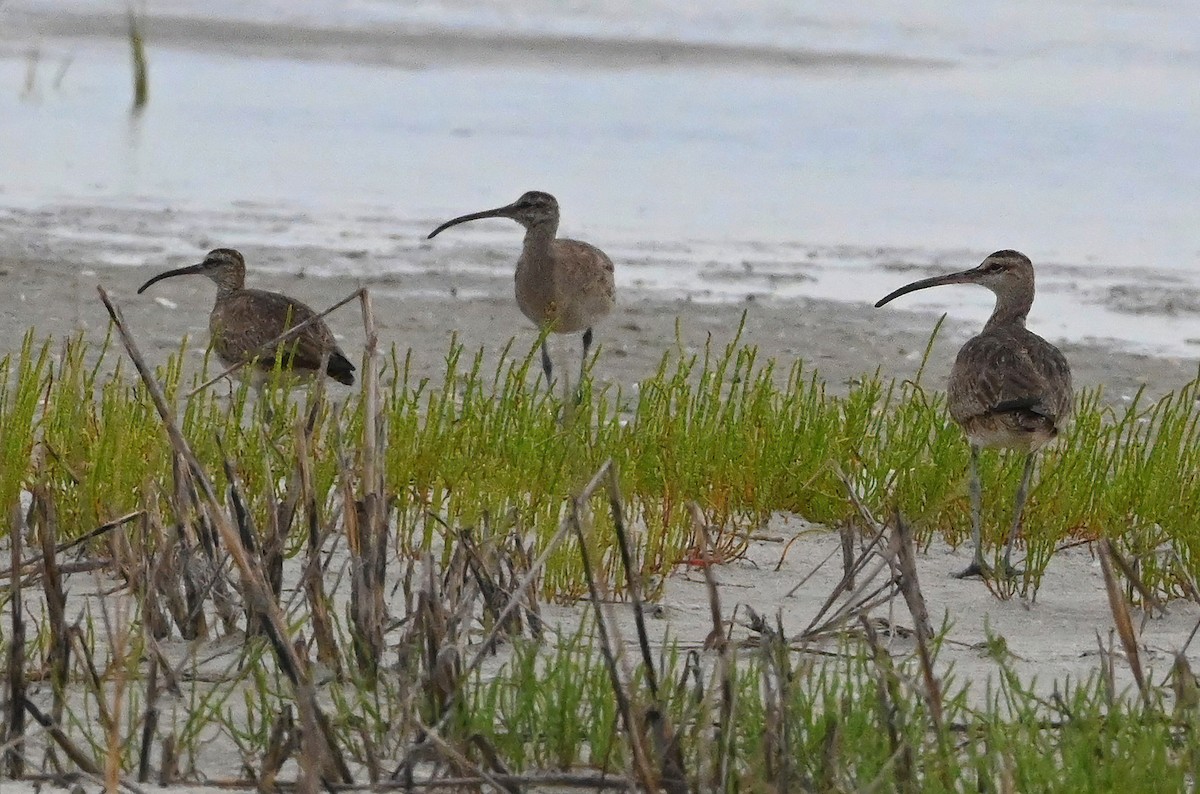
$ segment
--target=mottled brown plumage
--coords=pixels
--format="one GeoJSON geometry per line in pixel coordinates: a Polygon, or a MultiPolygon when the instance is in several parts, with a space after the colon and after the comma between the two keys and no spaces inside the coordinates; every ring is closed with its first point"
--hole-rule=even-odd
{"type": "Polygon", "coordinates": [[[1056,347],[1024,327],[1035,295],[1034,269],[1028,257],[1016,251],[1006,250],[991,254],[976,269],[917,281],[892,292],[875,305],[879,307],[899,296],[917,290],[948,284],[981,284],[996,293],[996,307],[981,333],[961,347],[951,371],[947,394],[950,414],[963,429],[971,446],[971,491],[973,514],[974,562],[962,575],[986,574],[981,548],[981,499],[977,464],[979,449],[988,447],[1018,450],[1027,454],[1005,555],[1005,566],[1009,567],[1012,543],[1018,531],[1034,463],[1034,453],[1060,433],[1072,409],[1073,395],[1069,363],[1056,347]]]}
{"type": "Polygon", "coordinates": [[[311,376],[319,372],[326,357],[325,373],[347,386],[354,383],[354,366],[341,351],[327,325],[321,320],[317,320],[273,348],[264,348],[270,341],[317,314],[306,304],[278,293],[244,288],[245,266],[243,256],[234,249],[215,249],[199,264],[164,272],[150,279],[138,289],[139,295],[158,281],[179,275],[204,274],[217,285],[217,295],[210,316],[210,331],[212,346],[220,361],[228,366],[254,361],[248,373],[257,387],[261,387],[267,375],[275,368],[277,356],[284,356],[282,365],[294,375],[311,376]]]}
{"type": "MultiPolygon", "coordinates": [[[[524,315],[540,328],[563,334],[583,332],[583,358],[585,363],[593,334],[592,326],[610,314],[615,302],[614,266],[610,258],[601,250],[586,242],[556,237],[560,215],[557,200],[548,193],[530,190],[510,205],[457,217],[439,226],[427,236],[431,239],[447,228],[468,221],[495,217],[510,218],[526,228],[523,250],[517,262],[515,277],[515,295],[518,306],[524,315]]],[[[543,366],[548,382],[551,377],[552,367],[547,349],[542,345],[543,366]]]]}

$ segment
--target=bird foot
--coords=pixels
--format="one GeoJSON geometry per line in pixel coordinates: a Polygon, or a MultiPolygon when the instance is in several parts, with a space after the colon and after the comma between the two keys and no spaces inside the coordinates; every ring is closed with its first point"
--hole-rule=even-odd
{"type": "Polygon", "coordinates": [[[958,573],[954,574],[954,578],[963,579],[978,577],[982,579],[1000,578],[1007,580],[1014,580],[1024,574],[1024,570],[1015,568],[1006,562],[1003,567],[1001,576],[996,577],[996,570],[981,560],[974,560],[967,568],[958,573]]]}
{"type": "Polygon", "coordinates": [[[963,579],[978,577],[985,579],[989,577],[992,572],[990,567],[981,560],[975,560],[965,569],[958,573],[954,574],[954,578],[963,579]]]}

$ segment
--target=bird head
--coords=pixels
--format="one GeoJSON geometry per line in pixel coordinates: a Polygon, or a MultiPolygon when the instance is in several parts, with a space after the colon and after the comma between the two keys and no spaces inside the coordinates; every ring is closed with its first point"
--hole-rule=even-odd
{"type": "Polygon", "coordinates": [[[139,295],[156,282],[176,276],[195,274],[201,274],[212,280],[223,291],[230,291],[240,289],[244,286],[245,266],[244,259],[241,253],[233,249],[225,248],[211,250],[200,263],[164,272],[148,280],[138,290],[139,295]]]}
{"type": "Polygon", "coordinates": [[[1001,299],[1023,295],[1027,290],[1031,301],[1034,281],[1034,273],[1031,259],[1016,250],[1002,250],[989,255],[977,267],[954,273],[919,280],[899,288],[878,301],[875,306],[880,307],[905,294],[927,288],[951,284],[977,284],[988,288],[1001,299]]]}
{"type": "Polygon", "coordinates": [[[465,222],[487,218],[509,218],[519,223],[527,229],[549,223],[557,225],[559,214],[558,202],[553,195],[539,191],[528,191],[512,203],[501,207],[460,216],[443,223],[428,235],[429,240],[449,227],[465,222]]]}

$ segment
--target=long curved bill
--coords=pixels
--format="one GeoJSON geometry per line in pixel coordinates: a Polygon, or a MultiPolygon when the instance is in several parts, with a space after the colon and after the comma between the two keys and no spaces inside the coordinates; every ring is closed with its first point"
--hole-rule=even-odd
{"type": "Polygon", "coordinates": [[[202,272],[205,266],[204,263],[197,264],[167,271],[153,277],[143,284],[136,292],[140,295],[151,286],[159,281],[176,276],[194,274],[202,272]]]}
{"type": "Polygon", "coordinates": [[[974,283],[973,274],[975,269],[923,279],[901,287],[884,297],[874,304],[877,309],[901,296],[915,291],[938,286],[950,284],[974,283]]]}
{"type": "Polygon", "coordinates": [[[442,224],[428,234],[427,239],[431,239],[446,229],[459,224],[475,220],[498,217],[509,217],[512,208],[512,204],[492,209],[468,214],[454,218],[442,224]]]}

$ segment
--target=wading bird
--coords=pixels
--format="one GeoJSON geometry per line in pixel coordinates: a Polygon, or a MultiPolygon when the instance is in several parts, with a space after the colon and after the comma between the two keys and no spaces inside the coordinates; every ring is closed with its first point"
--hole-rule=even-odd
{"type": "Polygon", "coordinates": [[[1029,258],[1014,250],[1004,250],[991,254],[977,268],[913,282],[892,292],[874,305],[878,308],[900,296],[921,289],[950,284],[975,284],[989,288],[996,296],[996,305],[982,332],[968,341],[960,350],[951,371],[948,387],[948,408],[953,419],[963,428],[971,448],[970,490],[974,552],[973,562],[959,577],[989,574],[981,551],[981,487],[978,468],[979,450],[986,447],[1018,450],[1026,454],[1023,474],[1016,494],[1013,520],[1004,555],[1005,575],[1011,574],[1011,550],[1021,522],[1037,451],[1061,432],[1072,408],[1073,397],[1070,368],[1063,354],[1053,345],[1024,327],[1035,295],[1034,269],[1029,258]]]}
{"type": "Polygon", "coordinates": [[[315,316],[316,312],[303,303],[279,293],[245,288],[245,265],[243,255],[234,249],[220,248],[210,251],[201,263],[164,272],[148,280],[138,290],[139,295],[157,282],[171,277],[194,274],[205,275],[218,286],[209,324],[212,346],[221,362],[227,366],[247,364],[243,369],[257,390],[262,389],[280,356],[283,369],[293,376],[310,379],[322,370],[340,383],[353,386],[355,368],[339,348],[330,330],[323,320],[316,320],[285,340],[268,349],[262,348],[288,330],[315,316]]]}
{"type": "MultiPolygon", "coordinates": [[[[610,313],[615,303],[614,265],[604,252],[589,243],[556,237],[560,216],[558,203],[553,195],[531,190],[509,205],[457,217],[440,225],[427,236],[431,239],[447,228],[465,222],[487,218],[508,218],[521,224],[526,230],[522,252],[517,262],[515,276],[515,293],[517,304],[524,315],[541,329],[560,334],[582,333],[583,357],[580,370],[580,380],[593,339],[593,326],[610,313]]],[[[552,362],[544,341],[541,350],[543,367],[548,383],[552,381],[552,362]]]]}

